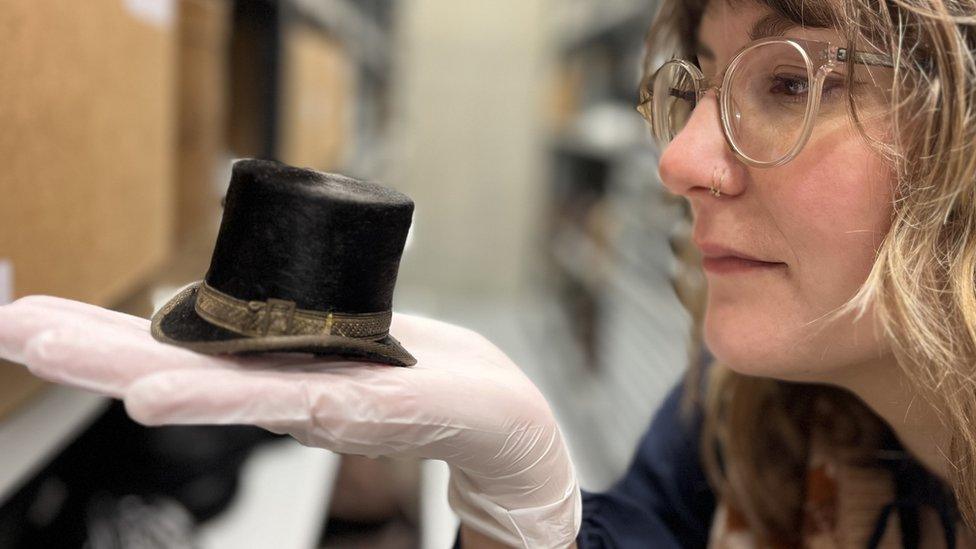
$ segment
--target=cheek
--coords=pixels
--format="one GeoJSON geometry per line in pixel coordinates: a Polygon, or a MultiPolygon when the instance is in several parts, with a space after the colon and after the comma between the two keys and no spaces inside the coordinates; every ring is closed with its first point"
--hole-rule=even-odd
{"type": "Polygon", "coordinates": [[[785,242],[789,244],[796,263],[794,272],[802,294],[808,298],[807,308],[824,312],[844,303],[863,283],[874,262],[877,251],[890,224],[892,188],[892,176],[877,157],[867,151],[860,154],[824,154],[816,165],[798,166],[805,177],[780,186],[771,196],[772,215],[785,242]]]}
{"type": "Polygon", "coordinates": [[[709,302],[705,322],[706,342],[719,359],[743,373],[806,381],[823,381],[829,371],[876,356],[882,345],[868,319],[857,324],[844,318],[832,324],[815,322],[849,300],[865,280],[873,264],[878,247],[889,225],[892,178],[878,158],[867,150],[851,150],[849,143],[846,150],[809,146],[800,157],[782,168],[753,173],[753,199],[756,203],[758,230],[781,254],[790,267],[781,276],[744,277],[735,285],[709,280],[709,302]]]}

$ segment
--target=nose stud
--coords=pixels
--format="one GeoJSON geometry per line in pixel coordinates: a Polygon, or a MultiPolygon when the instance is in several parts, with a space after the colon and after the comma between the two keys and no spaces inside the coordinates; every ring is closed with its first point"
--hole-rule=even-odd
{"type": "Polygon", "coordinates": [[[710,193],[717,198],[721,197],[721,187],[726,175],[724,170],[717,169],[713,170],[712,179],[710,187],[710,193]],[[716,179],[719,181],[716,184],[716,179]]]}

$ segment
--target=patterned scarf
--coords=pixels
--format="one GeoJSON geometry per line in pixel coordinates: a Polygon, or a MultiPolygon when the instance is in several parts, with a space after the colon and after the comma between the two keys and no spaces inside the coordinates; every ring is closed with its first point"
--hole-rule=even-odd
{"type": "MultiPolygon", "coordinates": [[[[878,466],[853,465],[841,461],[822,437],[814,437],[805,480],[806,491],[801,527],[801,548],[806,549],[913,549],[976,548],[976,537],[962,525],[950,492],[906,453],[896,442],[881,452],[878,466]]],[[[743,514],[727,501],[719,500],[710,533],[709,549],[782,549],[792,546],[782,543],[760,544],[750,529],[743,514]]]]}

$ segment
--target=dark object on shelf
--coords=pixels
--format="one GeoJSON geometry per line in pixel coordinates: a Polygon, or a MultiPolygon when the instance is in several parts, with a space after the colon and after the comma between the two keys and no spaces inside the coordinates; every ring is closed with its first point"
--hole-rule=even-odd
{"type": "Polygon", "coordinates": [[[147,500],[135,495],[128,495],[118,498],[103,495],[94,499],[89,505],[87,521],[88,538],[83,546],[87,549],[193,549],[200,546],[196,541],[195,523],[185,508],[173,499],[158,497],[147,500]]]}
{"type": "Polygon", "coordinates": [[[389,332],[394,285],[414,206],[407,196],[376,184],[265,160],[243,160],[235,163],[218,236],[206,277],[183,290],[152,317],[152,335],[158,340],[204,353],[305,352],[408,366],[417,362],[389,332]]]}
{"type": "Polygon", "coordinates": [[[121,402],[114,402],[99,419],[21,489],[0,506],[0,548],[11,549],[42,547],[46,549],[77,548],[92,540],[97,519],[113,508],[105,503],[128,501],[153,506],[168,502],[165,506],[174,512],[176,506],[188,513],[195,525],[206,521],[224,511],[236,496],[241,467],[256,447],[281,437],[253,426],[170,426],[146,428],[129,419],[121,402]]]}

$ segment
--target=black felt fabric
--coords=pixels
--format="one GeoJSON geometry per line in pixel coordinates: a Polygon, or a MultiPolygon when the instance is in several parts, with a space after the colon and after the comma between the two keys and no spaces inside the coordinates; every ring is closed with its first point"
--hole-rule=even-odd
{"type": "Polygon", "coordinates": [[[269,297],[294,301],[299,308],[354,313],[378,312],[390,309],[400,260],[414,207],[410,197],[375,184],[263,160],[243,160],[235,163],[219,233],[206,279],[212,287],[243,300],[263,300],[269,297]]]}
{"type": "MultiPolygon", "coordinates": [[[[409,197],[380,185],[270,161],[249,159],[235,162],[216,244],[205,280],[217,290],[244,301],[266,301],[272,298],[293,301],[298,309],[351,314],[390,311],[400,260],[415,206],[409,197]]],[[[193,285],[176,296],[154,316],[150,329],[157,340],[208,353],[305,352],[342,358],[359,359],[404,366],[417,362],[391,335],[378,341],[327,334],[296,336],[282,334],[264,337],[247,337],[207,322],[194,311],[197,287],[193,285]]]]}

